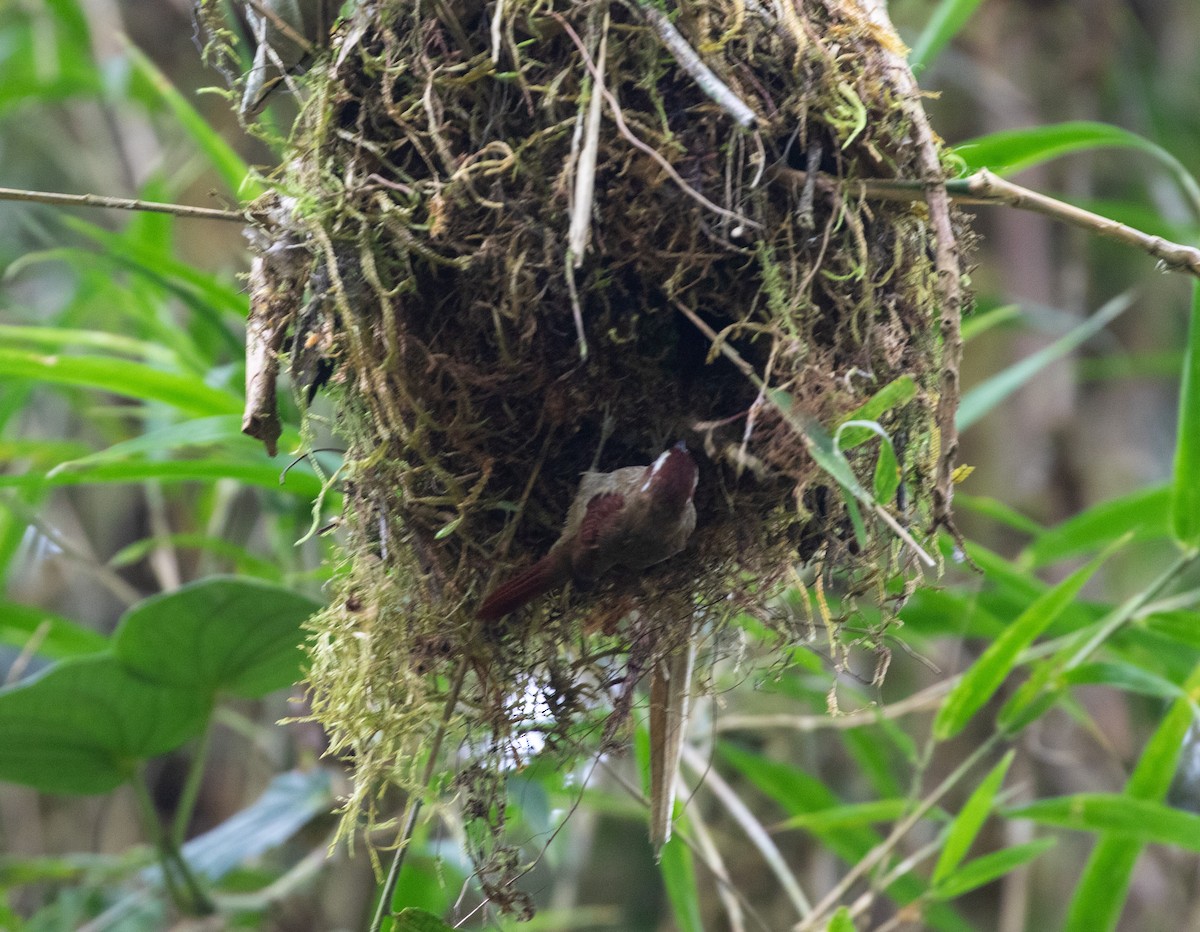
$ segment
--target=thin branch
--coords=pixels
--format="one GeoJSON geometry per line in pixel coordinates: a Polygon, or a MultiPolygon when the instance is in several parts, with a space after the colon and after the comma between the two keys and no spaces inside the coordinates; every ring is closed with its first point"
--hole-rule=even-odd
{"type": "MultiPolygon", "coordinates": [[[[390,908],[407,850],[412,840],[421,806],[421,796],[413,792],[408,798],[395,852],[386,878],[381,888],[379,901],[370,928],[371,932],[380,932],[384,918],[391,915],[390,908]]],[[[437,768],[438,757],[465,679],[467,664],[464,660],[459,663],[449,691],[441,720],[430,744],[429,754],[422,782],[427,789],[437,768]]]]}
{"type": "Polygon", "coordinates": [[[65,206],[80,206],[156,212],[197,219],[212,219],[246,223],[248,218],[245,212],[191,206],[89,194],[77,195],[0,187],[0,200],[7,200],[42,203],[65,206]]]}
{"type": "Polygon", "coordinates": [[[757,119],[753,110],[724,83],[701,58],[677,29],[664,12],[647,0],[637,0],[637,5],[659,38],[681,68],[688,73],[703,92],[730,114],[737,123],[744,128],[752,127],[757,119]]]}
{"type": "Polygon", "coordinates": [[[881,721],[896,719],[912,713],[935,708],[956,683],[960,677],[953,677],[938,682],[902,700],[883,706],[873,706],[840,716],[820,715],[766,714],[754,715],[733,715],[720,717],[713,726],[717,732],[740,730],[759,730],[769,728],[783,728],[804,733],[825,729],[846,730],[876,724],[881,721]]]}

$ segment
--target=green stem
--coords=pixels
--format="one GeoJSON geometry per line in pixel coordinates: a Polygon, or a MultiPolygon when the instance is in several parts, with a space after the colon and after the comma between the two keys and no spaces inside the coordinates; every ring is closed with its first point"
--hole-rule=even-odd
{"type": "Polygon", "coordinates": [[[211,746],[212,720],[210,716],[197,743],[189,768],[172,825],[170,836],[173,846],[180,850],[185,839],[186,831],[196,806],[209,750],[211,746]]]}
{"type": "Polygon", "coordinates": [[[164,830],[153,805],[143,772],[139,773],[130,781],[146,828],[152,837],[159,852],[164,883],[172,900],[179,909],[189,915],[208,915],[216,910],[188,865],[181,851],[164,830]],[[183,890],[179,885],[182,880],[183,890]]]}
{"type": "MultiPolygon", "coordinates": [[[[421,797],[411,792],[407,801],[395,852],[386,878],[382,885],[376,911],[370,927],[370,932],[381,932],[384,919],[391,914],[390,908],[408,847],[412,839],[421,807],[421,797]]],[[[447,732],[449,722],[457,705],[465,677],[467,664],[463,661],[457,668],[437,730],[432,739],[426,766],[421,782],[426,789],[432,781],[441,747],[447,732]]]]}

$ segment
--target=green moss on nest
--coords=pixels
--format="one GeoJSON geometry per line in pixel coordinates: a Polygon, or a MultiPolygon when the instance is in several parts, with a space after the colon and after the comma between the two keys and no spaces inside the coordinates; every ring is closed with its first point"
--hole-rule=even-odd
{"type": "MultiPolygon", "coordinates": [[[[832,428],[895,380],[907,376],[917,391],[877,416],[899,453],[904,501],[882,503],[915,534],[928,524],[938,347],[935,274],[924,206],[864,202],[795,170],[810,160],[840,179],[917,176],[910,127],[887,76],[888,40],[841,0],[798,5],[782,22],[735,2],[687,2],[677,25],[725,85],[759,115],[754,132],[742,131],[676,64],[634,6],[506,0],[498,18],[494,4],[363,2],[304,81],[308,92],[280,187],[313,260],[309,324],[336,365],[333,381],[347,453],[346,562],[334,604],[313,623],[313,712],[357,769],[349,815],[374,821],[373,801],[388,784],[422,791],[424,751],[441,728],[449,684],[455,684],[449,748],[471,747],[474,767],[494,775],[522,759],[523,733],[533,727],[556,747],[574,752],[616,741],[640,674],[700,626],[712,632],[735,612],[764,605],[799,560],[838,575],[849,604],[857,592],[879,601],[886,581],[913,577],[912,557],[881,524],[856,534],[839,489],[808,455],[805,439],[727,355],[736,356],[807,418],[832,428]],[[686,552],[636,579],[614,576],[592,591],[555,594],[500,629],[482,630],[472,611],[499,575],[529,562],[553,543],[582,470],[645,463],[681,436],[702,453],[697,530],[686,552]],[[589,249],[576,269],[565,243],[594,76],[587,66],[607,33],[604,85],[619,103],[621,121],[606,102],[598,140],[589,249]],[[533,721],[523,694],[532,683],[553,702],[533,721]]],[[[863,486],[871,488],[880,442],[874,436],[846,453],[863,486]]],[[[504,868],[483,877],[502,886],[504,868]]]]}

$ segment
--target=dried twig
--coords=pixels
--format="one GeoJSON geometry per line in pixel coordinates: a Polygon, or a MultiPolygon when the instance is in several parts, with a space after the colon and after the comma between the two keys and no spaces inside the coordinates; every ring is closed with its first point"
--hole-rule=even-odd
{"type": "Polygon", "coordinates": [[[7,200],[42,203],[65,206],[80,206],[156,212],[191,218],[224,220],[243,223],[248,220],[245,211],[225,210],[89,194],[78,195],[0,187],[0,200],[7,200]]]}

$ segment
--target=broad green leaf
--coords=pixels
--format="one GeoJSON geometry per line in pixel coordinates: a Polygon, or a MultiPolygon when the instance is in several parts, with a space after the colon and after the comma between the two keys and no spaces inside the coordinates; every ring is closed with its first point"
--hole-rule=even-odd
{"type": "Polygon", "coordinates": [[[927,67],[962,28],[983,0],[941,0],[909,54],[909,64],[918,74],[927,67]]]}
{"type": "Polygon", "coordinates": [[[992,697],[1016,664],[1020,655],[1070,603],[1107,557],[1106,551],[1042,595],[1003,631],[964,675],[944,701],[935,720],[934,733],[938,740],[947,740],[957,735],[978,710],[992,697]]]}
{"type": "Polygon", "coordinates": [[[1099,549],[1132,532],[1130,540],[1146,540],[1164,537],[1168,532],[1171,497],[1169,487],[1160,486],[1139,490],[1119,498],[1090,507],[1074,517],[1041,533],[1023,552],[1019,562],[1021,566],[1034,568],[1048,565],[1099,549]]]}
{"type": "Polygon", "coordinates": [[[0,778],[52,793],[105,793],[130,778],[139,762],[172,749],[200,733],[211,709],[209,698],[193,690],[179,689],[146,681],[129,670],[114,655],[107,653],[55,663],[38,675],[0,692],[0,778]]]}
{"type": "Polygon", "coordinates": [[[995,375],[988,378],[963,394],[956,419],[959,430],[966,430],[1008,397],[1026,384],[1042,369],[1076,349],[1132,305],[1133,295],[1126,293],[1109,301],[1090,317],[1050,344],[995,375]]]}
{"type": "Polygon", "coordinates": [[[900,466],[889,438],[881,443],[873,481],[873,492],[876,502],[891,502],[896,496],[901,478],[900,466]]]}
{"type": "Polygon", "coordinates": [[[259,581],[232,577],[213,577],[141,601],[124,614],[114,635],[114,652],[130,668],[150,681],[209,694],[224,690],[251,699],[295,683],[301,677],[303,656],[301,624],[320,607],[317,603],[286,588],[259,581]]]}
{"type": "Polygon", "coordinates": [[[37,655],[52,659],[63,659],[99,652],[108,646],[108,638],[69,619],[35,607],[8,601],[0,600],[0,642],[22,649],[33,644],[37,655]]]}
{"type": "Polygon", "coordinates": [[[110,358],[64,355],[44,355],[24,350],[0,348],[0,379],[31,378],[45,383],[83,386],[145,401],[161,402],[186,413],[198,416],[240,412],[243,403],[235,394],[208,386],[198,379],[159,370],[140,363],[110,358]]]}
{"type": "MultiPolygon", "coordinates": [[[[1075,891],[1063,932],[1104,932],[1115,929],[1123,911],[1134,866],[1142,850],[1142,841],[1124,835],[1103,835],[1093,848],[1075,891]]],[[[1145,747],[1125,788],[1124,795],[1132,799],[1159,801],[1166,795],[1175,770],[1182,742],[1194,718],[1194,705],[1187,695],[1173,703],[1145,747]]],[[[1183,688],[1190,693],[1200,686],[1200,667],[1196,667],[1183,688]]]]}
{"type": "Polygon", "coordinates": [[[995,799],[1015,755],[1015,751],[1010,750],[975,789],[951,825],[932,876],[933,886],[938,889],[956,872],[992,811],[995,799]]]}
{"type": "Polygon", "coordinates": [[[984,855],[966,864],[935,886],[934,895],[943,899],[952,899],[996,880],[1036,858],[1056,845],[1056,840],[1051,837],[1017,845],[984,855]]]}
{"type": "Polygon", "coordinates": [[[1194,283],[1187,349],[1181,385],[1177,437],[1172,479],[1171,514],[1174,536],[1184,546],[1190,548],[1200,547],[1200,283],[1194,283]]]}
{"type": "Polygon", "coordinates": [[[1190,851],[1200,851],[1200,815],[1176,809],[1158,802],[1121,795],[1095,793],[1055,797],[1012,808],[1005,812],[1006,817],[1013,819],[1029,819],[1041,824],[1094,833],[1112,833],[1141,842],[1170,845],[1190,851]]]}
{"type": "Polygon", "coordinates": [[[997,132],[960,143],[954,147],[955,154],[963,160],[969,172],[985,168],[1002,175],[1011,175],[1030,167],[1075,152],[1105,148],[1131,148],[1150,155],[1166,167],[1189,198],[1194,212],[1200,209],[1200,187],[1180,161],[1160,146],[1134,133],[1116,126],[1095,122],[1079,121],[997,132]]]}

